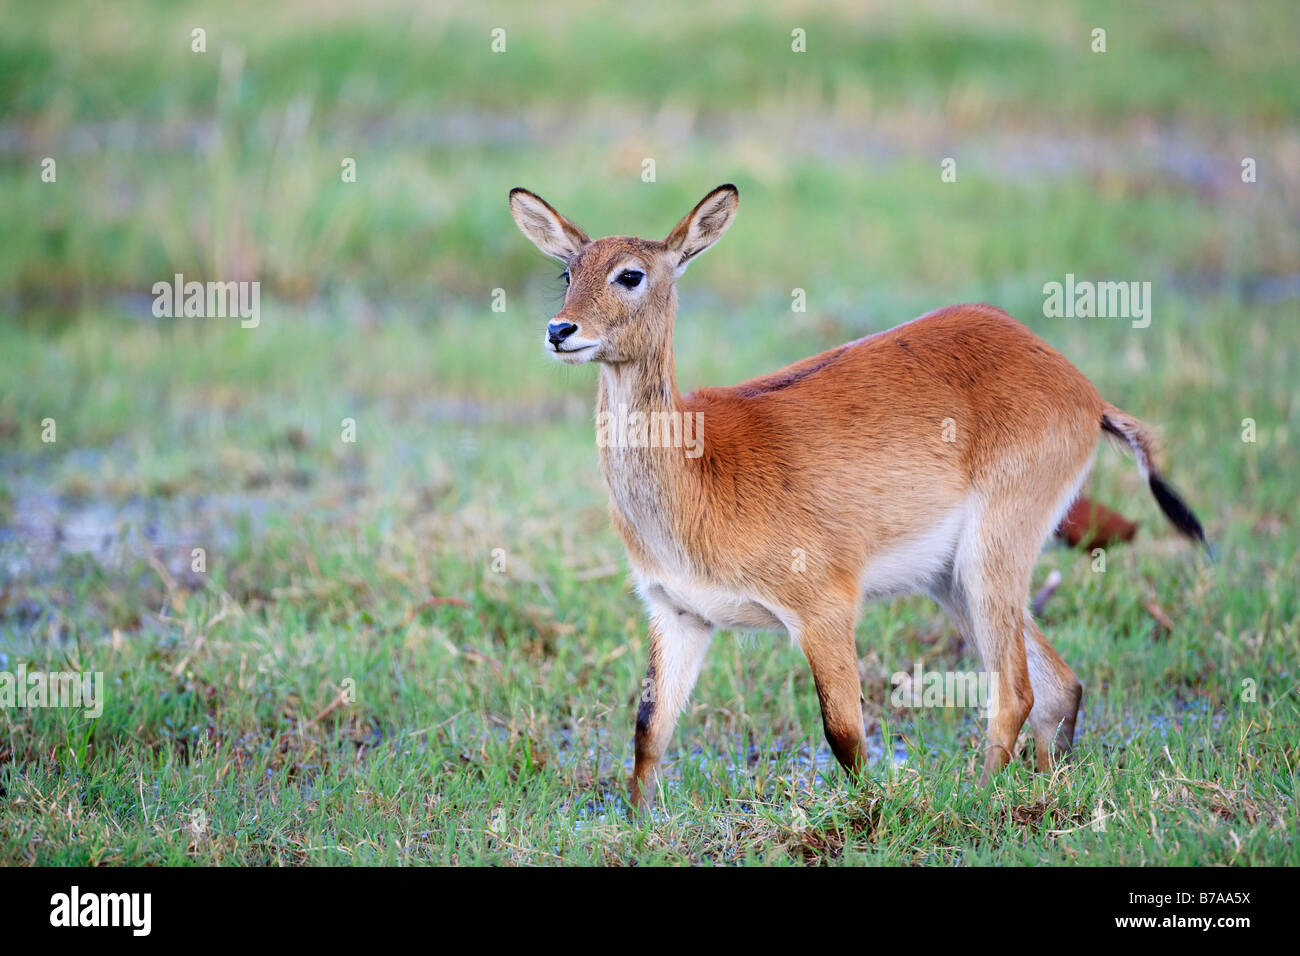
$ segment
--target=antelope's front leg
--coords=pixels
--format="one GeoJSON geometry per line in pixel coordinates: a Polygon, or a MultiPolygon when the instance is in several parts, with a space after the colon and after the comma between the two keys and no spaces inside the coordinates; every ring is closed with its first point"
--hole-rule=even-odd
{"type": "Polygon", "coordinates": [[[630,798],[634,808],[646,808],[653,801],[657,768],[674,730],[679,714],[697,679],[714,630],[709,624],[693,614],[670,609],[651,616],[649,630],[650,658],[646,678],[642,685],[635,723],[635,766],[629,785],[630,798]]]}

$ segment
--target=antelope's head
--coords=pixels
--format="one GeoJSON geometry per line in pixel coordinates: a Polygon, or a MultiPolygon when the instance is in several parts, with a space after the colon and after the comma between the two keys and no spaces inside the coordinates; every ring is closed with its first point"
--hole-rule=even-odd
{"type": "Polygon", "coordinates": [[[578,365],[593,360],[614,364],[641,359],[671,343],[674,285],[691,260],[715,244],[730,226],[738,206],[738,190],[728,183],[713,190],[662,241],[619,236],[591,240],[584,231],[538,196],[520,187],[510,191],[510,212],[521,230],[541,251],[564,263],[567,287],[563,306],[548,324],[544,345],[559,361],[578,365]]]}

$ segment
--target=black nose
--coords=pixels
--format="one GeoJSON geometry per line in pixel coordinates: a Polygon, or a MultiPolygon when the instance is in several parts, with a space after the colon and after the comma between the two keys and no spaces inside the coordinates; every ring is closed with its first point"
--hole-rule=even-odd
{"type": "Polygon", "coordinates": [[[554,346],[558,347],[563,341],[577,330],[578,326],[572,323],[551,321],[548,325],[548,338],[550,343],[554,346]]]}

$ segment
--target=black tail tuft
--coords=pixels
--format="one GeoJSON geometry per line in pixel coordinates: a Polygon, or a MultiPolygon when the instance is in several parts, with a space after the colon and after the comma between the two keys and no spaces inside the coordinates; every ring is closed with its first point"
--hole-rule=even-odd
{"type": "Polygon", "coordinates": [[[1210,545],[1206,539],[1202,525],[1186,503],[1163,480],[1154,470],[1149,476],[1149,486],[1161,510],[1176,528],[1185,535],[1199,542],[1210,551],[1210,545]]]}

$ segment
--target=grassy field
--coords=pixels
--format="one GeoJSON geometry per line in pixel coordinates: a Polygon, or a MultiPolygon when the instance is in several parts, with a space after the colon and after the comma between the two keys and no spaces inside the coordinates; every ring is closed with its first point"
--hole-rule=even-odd
{"type": "Polygon", "coordinates": [[[306,4],[41,6],[0,0],[0,670],[103,672],[103,714],[63,708],[0,708],[0,864],[738,863],[849,864],[1300,864],[1300,597],[1296,368],[1300,368],[1300,15],[1293,4],[1059,4],[898,4],[654,4],[632,28],[597,5],[306,4]],[[853,788],[828,755],[808,666],[785,636],[720,634],[673,743],[663,806],[650,821],[624,818],[632,719],[648,653],[643,616],[606,508],[592,428],[595,370],[559,367],[539,347],[564,285],[508,217],[507,189],[534,188],[591,232],[661,236],[714,184],[737,183],[742,211],[727,238],[682,279],[676,362],[681,390],[736,381],[954,301],[1000,304],[1065,353],[1117,405],[1162,428],[1174,481],[1201,515],[1220,557],[1207,563],[1165,525],[1130,460],[1103,448],[1088,493],[1142,523],[1135,542],[1110,550],[1102,573],[1087,554],[1049,547],[1035,576],[1063,575],[1042,627],[1086,685],[1075,760],[1046,777],[1023,755],[988,788],[976,785],[982,728],[972,709],[892,707],[889,677],[897,671],[977,669],[977,658],[927,600],[869,605],[857,633],[870,739],[879,756],[871,783],[853,788]],[[1152,323],[1045,317],[1042,285],[1066,277],[1152,282],[1152,323]],[[180,272],[189,280],[260,280],[261,320],[153,317],[151,286],[180,272]],[[1107,52],[1089,51],[1095,26],[1107,29],[1107,52]],[[790,51],[793,29],[806,30],[808,53],[790,51]],[[806,290],[807,312],[791,312],[792,289],[806,290]],[[1257,182],[1242,182],[1242,158],[1256,160],[1257,182]],[[206,53],[191,51],[193,28],[206,29],[206,53]]]}

